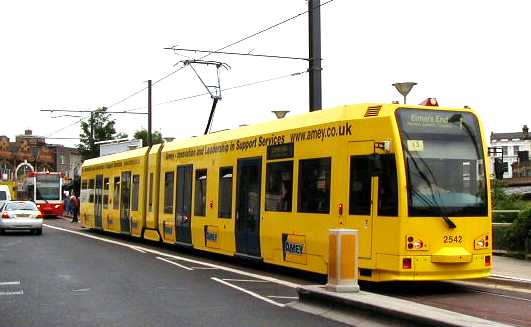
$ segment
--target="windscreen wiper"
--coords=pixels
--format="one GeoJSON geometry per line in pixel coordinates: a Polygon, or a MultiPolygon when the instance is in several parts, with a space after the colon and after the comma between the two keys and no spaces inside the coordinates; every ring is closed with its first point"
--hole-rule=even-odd
{"type": "Polygon", "coordinates": [[[457,227],[453,221],[447,216],[443,214],[442,217],[447,224],[450,229],[453,229],[457,227]]]}
{"type": "Polygon", "coordinates": [[[481,154],[478,145],[469,125],[464,121],[463,120],[462,115],[461,113],[457,113],[452,116],[448,119],[448,122],[453,123],[457,123],[458,121],[465,130],[467,134],[470,138],[474,147],[477,157],[479,160],[481,158],[481,154]]]}
{"type": "Polygon", "coordinates": [[[444,215],[443,209],[439,206],[437,202],[427,197],[423,194],[412,188],[410,184],[408,184],[408,188],[410,192],[411,193],[415,193],[418,199],[419,199],[423,202],[430,207],[435,208],[440,212],[441,216],[451,230],[457,227],[455,223],[445,214],[444,215]]]}

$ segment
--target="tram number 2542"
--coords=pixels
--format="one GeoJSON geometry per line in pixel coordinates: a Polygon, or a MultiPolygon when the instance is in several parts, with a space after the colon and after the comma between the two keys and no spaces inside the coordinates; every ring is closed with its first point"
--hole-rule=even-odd
{"type": "Polygon", "coordinates": [[[444,235],[443,238],[443,243],[450,243],[448,244],[455,243],[462,243],[463,238],[462,235],[444,235]]]}

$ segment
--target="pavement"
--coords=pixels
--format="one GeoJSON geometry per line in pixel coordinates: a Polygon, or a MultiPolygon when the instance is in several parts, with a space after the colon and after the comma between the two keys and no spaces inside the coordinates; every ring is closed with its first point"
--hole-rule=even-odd
{"type": "MultiPolygon", "coordinates": [[[[322,316],[330,316],[330,312],[338,309],[338,307],[351,312],[350,317],[342,317],[342,321],[358,325],[363,325],[370,320],[358,320],[362,317],[376,314],[379,318],[370,322],[379,325],[402,325],[406,324],[429,326],[508,326],[504,324],[414,302],[384,295],[362,291],[355,293],[339,293],[331,291],[320,285],[298,287],[299,303],[292,305],[297,309],[316,312],[320,310],[322,316]]],[[[456,283],[465,284],[487,288],[503,288],[527,292],[531,292],[531,261],[521,260],[509,257],[495,256],[493,269],[491,277],[475,280],[457,281],[456,283]]]]}
{"type": "MultiPolygon", "coordinates": [[[[504,324],[459,313],[394,297],[363,291],[355,293],[340,293],[328,290],[325,286],[319,285],[314,285],[310,286],[302,286],[297,289],[299,296],[299,303],[290,306],[305,311],[312,312],[316,311],[315,307],[322,307],[325,314],[327,308],[336,310],[338,308],[349,308],[354,317],[361,317],[371,315],[371,318],[366,321],[350,321],[355,325],[364,325],[368,322],[386,325],[434,326],[467,327],[508,326],[504,324]],[[309,304],[310,310],[304,310],[309,304]]],[[[350,323],[343,319],[339,320],[348,323],[350,323]]],[[[320,315],[326,317],[328,315],[320,315]]]]}
{"type": "Polygon", "coordinates": [[[509,257],[499,256],[494,256],[494,261],[492,274],[492,278],[501,278],[523,283],[523,284],[528,283],[531,289],[531,261],[527,260],[522,260],[509,257]]]}

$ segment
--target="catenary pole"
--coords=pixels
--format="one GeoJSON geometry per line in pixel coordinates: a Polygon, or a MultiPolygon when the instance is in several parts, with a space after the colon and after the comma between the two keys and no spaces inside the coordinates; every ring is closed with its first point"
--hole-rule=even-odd
{"type": "Polygon", "coordinates": [[[320,0],[308,0],[308,15],[309,19],[308,23],[309,27],[309,103],[309,111],[322,110],[322,95],[321,72],[322,69],[321,64],[321,44],[320,11],[320,0]]]}
{"type": "Polygon", "coordinates": [[[148,121],[147,142],[147,146],[152,146],[152,80],[148,80],[148,121]]]}

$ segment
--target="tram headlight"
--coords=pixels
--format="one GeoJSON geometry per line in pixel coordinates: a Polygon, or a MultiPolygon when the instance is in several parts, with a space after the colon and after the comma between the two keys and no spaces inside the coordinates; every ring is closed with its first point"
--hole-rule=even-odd
{"type": "Polygon", "coordinates": [[[406,249],[409,250],[420,250],[424,251],[428,250],[428,247],[426,242],[421,239],[421,238],[410,235],[406,236],[406,249]]]}
{"type": "Polygon", "coordinates": [[[423,246],[423,242],[421,240],[417,240],[413,242],[413,248],[416,249],[421,249],[423,246]]]}
{"type": "Polygon", "coordinates": [[[489,248],[489,238],[488,234],[485,234],[478,237],[474,240],[474,249],[477,250],[485,249],[489,248]]]}

